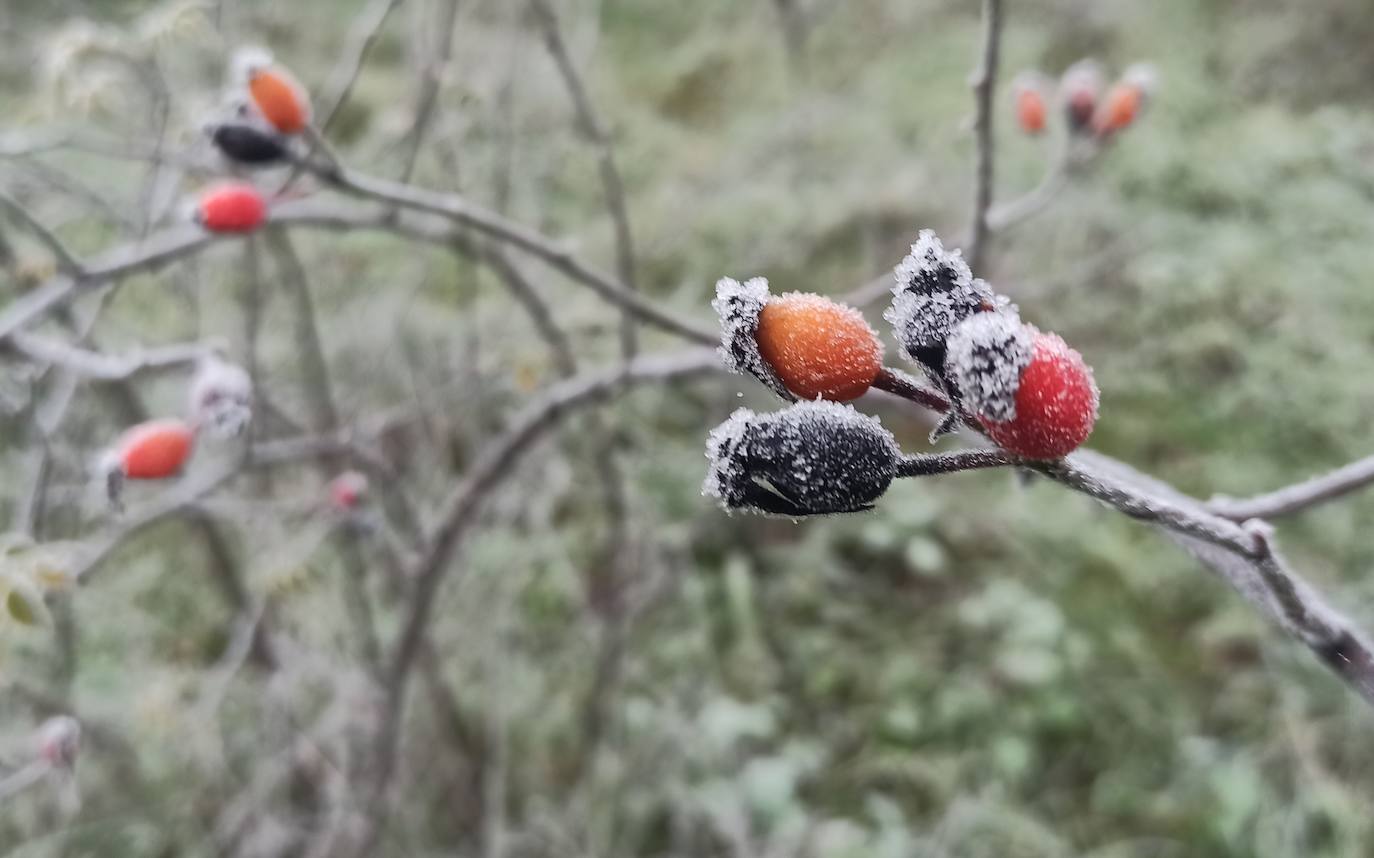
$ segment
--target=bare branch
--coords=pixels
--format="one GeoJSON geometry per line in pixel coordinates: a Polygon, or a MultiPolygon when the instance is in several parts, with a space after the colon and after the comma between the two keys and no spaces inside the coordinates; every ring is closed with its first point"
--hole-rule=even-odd
{"type": "MultiPolygon", "coordinates": [[[[520,237],[513,242],[594,291],[604,299],[635,314],[641,320],[693,343],[714,344],[719,340],[715,333],[680,320],[676,315],[589,268],[548,239],[489,212],[470,206],[459,197],[433,193],[368,178],[362,184],[370,190],[358,194],[388,203],[401,199],[403,207],[429,213],[490,235],[494,233],[520,237]]],[[[145,241],[116,246],[93,259],[80,280],[59,274],[40,287],[0,310],[0,341],[87,290],[93,290],[130,275],[154,270],[226,239],[188,224],[152,234],[145,241]]],[[[371,230],[384,231],[440,245],[452,245],[455,233],[431,222],[395,218],[387,211],[370,211],[308,201],[291,201],[275,207],[270,221],[275,225],[344,230],[371,230]]]]}
{"type": "Polygon", "coordinates": [[[1269,519],[1294,514],[1362,489],[1374,482],[1374,455],[1350,463],[1329,473],[1247,499],[1235,499],[1223,496],[1215,496],[1207,504],[1208,509],[1221,517],[1236,521],[1258,518],[1269,519]]]}
{"type": "Polygon", "coordinates": [[[625,367],[582,374],[556,385],[514,417],[504,432],[481,450],[461,482],[443,503],[440,515],[410,576],[415,582],[407,603],[401,631],[395,645],[387,674],[388,707],[378,732],[370,817],[355,854],[371,855],[387,819],[386,795],[393,774],[408,680],[422,650],[435,596],[453,557],[487,497],[516,471],[515,465],[526,451],[573,413],[642,383],[663,383],[721,370],[717,354],[710,349],[689,349],[684,351],[639,357],[625,367]]]}
{"type": "MultiPolygon", "coordinates": [[[[606,205],[614,227],[617,264],[616,270],[622,285],[631,291],[636,290],[634,245],[623,180],[617,164],[611,139],[597,113],[563,39],[558,20],[549,0],[530,0],[542,27],[545,43],[568,92],[580,130],[597,150],[598,167],[606,205]]],[[[621,327],[622,354],[629,360],[637,349],[636,332],[632,317],[625,313],[621,327]]]]}
{"type": "Polygon", "coordinates": [[[1002,0],[982,0],[983,33],[980,59],[971,81],[975,96],[975,115],[973,128],[977,158],[972,221],[967,249],[969,265],[976,271],[981,270],[988,231],[988,213],[993,197],[995,155],[994,134],[994,103],[999,61],[1002,18],[1002,0]]]}
{"type": "Polygon", "coordinates": [[[326,86],[326,94],[320,101],[322,108],[318,128],[321,136],[327,135],[354,86],[369,52],[379,37],[392,12],[402,4],[405,0],[372,0],[368,7],[358,15],[349,31],[344,57],[335,67],[326,86]]]}
{"type": "Polygon", "coordinates": [[[414,172],[425,136],[431,123],[438,101],[441,79],[451,58],[453,37],[458,11],[458,0],[447,0],[444,10],[444,19],[437,25],[438,43],[434,48],[434,53],[426,62],[422,73],[421,88],[413,121],[405,136],[408,148],[400,178],[400,182],[409,182],[414,172]]]}
{"type": "Polygon", "coordinates": [[[79,377],[99,381],[119,381],[129,379],[144,373],[181,369],[194,364],[214,349],[203,343],[184,343],[141,349],[125,355],[109,355],[77,347],[61,341],[24,332],[14,332],[4,344],[34,362],[56,366],[79,377]]]}
{"type": "Polygon", "coordinates": [[[19,201],[4,191],[0,191],[0,205],[12,212],[28,229],[54,256],[59,269],[66,274],[78,276],[82,273],[83,267],[77,258],[56,235],[31,214],[19,201]]]}
{"type": "Polygon", "coordinates": [[[1020,197],[996,205],[989,209],[986,216],[986,226],[988,231],[993,233],[1005,231],[1045,210],[1068,184],[1070,164],[1066,146],[1062,154],[1052,162],[1040,184],[1020,197]]]}

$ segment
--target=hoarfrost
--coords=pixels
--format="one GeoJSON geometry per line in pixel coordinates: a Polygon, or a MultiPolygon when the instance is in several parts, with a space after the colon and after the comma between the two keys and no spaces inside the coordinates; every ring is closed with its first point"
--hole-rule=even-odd
{"type": "Polygon", "coordinates": [[[957,324],[977,312],[995,309],[1007,301],[996,295],[985,281],[973,277],[959,250],[947,251],[933,230],[922,230],[910,252],[894,270],[893,302],[883,316],[891,324],[904,356],[931,369],[938,374],[942,368],[945,342],[957,324]]]}
{"type": "Polygon", "coordinates": [[[190,385],[189,404],[192,422],[215,438],[226,439],[240,435],[252,420],[253,389],[250,377],[243,368],[211,355],[201,362],[190,385]]]}
{"type": "Polygon", "coordinates": [[[790,393],[759,352],[756,336],[760,315],[770,296],[768,280],[761,277],[751,278],[742,284],[735,279],[726,277],[716,283],[716,297],[710,304],[720,317],[722,333],[722,343],[719,350],[724,366],[731,371],[756,377],[786,401],[793,401],[797,398],[790,393]]]}
{"type": "Polygon", "coordinates": [[[868,510],[894,479],[900,453],[894,437],[875,418],[856,411],[852,406],[822,400],[800,402],[778,412],[760,415],[746,408],[738,409],[708,436],[706,453],[709,463],[702,494],[716,498],[728,512],[738,509],[790,517],[868,510]]]}
{"type": "Polygon", "coordinates": [[[1014,420],[1016,416],[1016,396],[1022,372],[1031,363],[1035,331],[1010,312],[978,313],[958,324],[949,340],[945,368],[957,390],[963,405],[982,418],[1000,423],[1014,420]]]}

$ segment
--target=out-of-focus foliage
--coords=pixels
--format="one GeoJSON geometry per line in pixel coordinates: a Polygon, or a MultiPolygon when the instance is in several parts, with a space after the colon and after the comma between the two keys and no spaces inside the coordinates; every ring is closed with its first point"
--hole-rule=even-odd
{"type": "MultiPolygon", "coordinates": [[[[533,457],[494,501],[435,610],[436,669],[457,694],[440,704],[425,681],[413,689],[396,818],[383,854],[559,855],[1052,856],[1365,856],[1374,845],[1374,750],[1365,706],[1168,542],[1059,488],[991,471],[895,484],[872,514],[792,523],[724,516],[700,494],[704,434],[743,401],[772,406],[755,384],[736,378],[636,393],[608,412],[629,477],[636,557],[663,592],[626,632],[625,658],[606,698],[600,745],[587,761],[586,709],[606,628],[583,594],[607,527],[585,421],[533,457]]],[[[1089,53],[1113,66],[1149,58],[1164,82],[1149,114],[1044,214],[996,240],[985,275],[1037,325],[1060,332],[1095,366],[1103,407],[1092,445],[1197,493],[1251,494],[1370,453],[1374,395],[1374,111],[1370,110],[1367,2],[1042,0],[1008,3],[1004,81],[1024,66],[1056,70],[1089,53]]],[[[897,262],[921,226],[956,236],[966,222],[973,162],[967,125],[977,3],[924,0],[819,1],[801,62],[789,64],[773,4],[759,0],[570,0],[558,7],[625,170],[645,292],[703,321],[717,277],[766,275],[776,288],[842,293],[897,262]]],[[[209,855],[243,824],[245,854],[272,855],[307,829],[339,774],[368,764],[345,753],[376,711],[349,611],[346,568],[310,521],[323,481],[302,469],[272,476],[273,503],[237,504],[231,490],[210,505],[235,525],[232,553],[280,629],[313,654],[274,674],[229,659],[240,631],[216,588],[215,559],[183,522],[156,527],[122,550],[97,580],[54,602],[49,627],[4,629],[0,687],[0,766],[20,759],[25,738],[52,705],[19,689],[54,689],[93,727],[78,768],[81,810],[65,814],[39,789],[0,804],[0,850],[10,855],[209,855]],[[313,791],[279,773],[286,760],[308,759],[323,786],[313,791]],[[272,812],[249,823],[234,815],[257,801],[272,812]]],[[[500,285],[462,259],[376,234],[292,236],[307,263],[345,420],[402,414],[385,438],[417,492],[441,493],[508,414],[557,372],[500,285]]],[[[319,94],[361,3],[330,0],[154,4],[8,1],[0,9],[0,118],[6,133],[58,123],[117,139],[152,134],[156,115],[130,66],[80,54],[71,40],[100,34],[173,82],[168,135],[179,146],[197,139],[199,112],[215,103],[227,50],[240,40],[269,44],[319,94]]],[[[592,151],[577,135],[558,78],[515,0],[463,0],[437,112],[413,181],[461,192],[574,243],[609,270],[613,253],[592,151]]],[[[227,243],[186,266],[123,284],[101,333],[103,349],[222,335],[241,347],[242,249],[227,243]]],[[[332,135],[349,162],[390,177],[400,173],[434,1],[411,0],[382,34],[332,135]]],[[[37,213],[83,254],[110,243],[109,217],[174,206],[196,183],[148,190],[143,166],[61,151],[39,159],[82,178],[88,191],[47,184],[37,213]]],[[[1374,623],[1374,496],[1360,496],[1281,524],[1289,555],[1356,618],[1374,623]]],[[[84,387],[60,438],[54,503],[84,504],[84,463],[128,421],[130,403],[99,385],[84,387]]],[[[289,307],[269,264],[260,354],[275,405],[308,414],[289,307]]],[[[615,358],[614,316],[578,287],[535,269],[586,365],[615,358]]],[[[1048,157],[1047,143],[1018,137],[999,114],[999,198],[1033,187],[1048,157]]],[[[0,511],[18,510],[32,441],[19,417],[0,422],[0,511]]],[[[47,256],[6,222],[17,256],[3,279],[6,302],[43,276],[47,256]]],[[[922,449],[925,428],[881,400],[869,403],[908,450],[922,449]]],[[[5,604],[41,605],[12,554],[4,559],[5,604]]],[[[163,379],[138,386],[152,412],[179,407],[179,387],[163,379]]],[[[57,507],[41,539],[79,540],[78,515],[57,507]]],[[[0,182],[33,181],[29,163],[0,159],[0,182]]],[[[384,605],[388,574],[378,563],[365,586],[384,605]]],[[[398,619],[384,609],[378,627],[389,641],[398,619]]]]}

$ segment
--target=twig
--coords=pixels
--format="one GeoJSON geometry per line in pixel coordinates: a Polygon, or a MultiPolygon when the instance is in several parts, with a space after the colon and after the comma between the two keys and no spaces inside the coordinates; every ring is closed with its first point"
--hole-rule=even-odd
{"type": "Polygon", "coordinates": [[[355,855],[372,855],[388,814],[386,796],[393,775],[408,680],[419,656],[437,591],[455,553],[487,497],[515,471],[515,465],[526,451],[573,413],[638,384],[671,381],[720,370],[718,356],[710,349],[690,349],[679,352],[636,358],[628,367],[580,375],[550,388],[545,395],[522,410],[503,433],[480,452],[458,486],[442,505],[440,515],[410,576],[415,582],[406,606],[401,630],[387,670],[387,708],[378,732],[371,800],[372,811],[355,855]]]}
{"type": "Polygon", "coordinates": [[[438,43],[434,50],[434,55],[428,59],[422,72],[420,92],[414,118],[405,138],[409,144],[400,178],[401,183],[409,182],[413,175],[424,138],[432,121],[437,104],[441,78],[451,58],[453,37],[458,11],[458,0],[447,0],[444,10],[444,19],[437,25],[438,43]]]}
{"type": "Polygon", "coordinates": [[[988,231],[988,210],[991,205],[993,193],[995,156],[994,131],[994,103],[999,61],[1002,17],[1002,0],[982,0],[983,35],[980,60],[971,81],[975,96],[975,115],[973,128],[977,157],[971,230],[967,249],[969,266],[976,271],[981,270],[988,231]]]}
{"type": "Polygon", "coordinates": [[[997,449],[975,449],[942,453],[906,455],[899,461],[897,473],[897,477],[920,477],[952,473],[970,470],[1000,467],[1021,464],[1017,458],[997,449]]]}
{"type": "MultiPolygon", "coordinates": [[[[557,17],[548,0],[531,0],[531,5],[542,26],[545,44],[559,72],[573,106],[579,129],[595,148],[604,198],[615,231],[616,270],[622,285],[632,292],[636,290],[634,245],[623,180],[617,164],[611,139],[597,113],[563,39],[557,17]]],[[[627,314],[622,318],[621,333],[622,354],[628,359],[633,357],[637,347],[634,320],[627,314]]]]}
{"type": "Polygon", "coordinates": [[[919,383],[913,378],[900,370],[889,367],[883,367],[873,382],[872,387],[889,393],[914,403],[924,408],[943,413],[951,406],[948,398],[941,393],[919,383]]]}
{"type": "MultiPolygon", "coordinates": [[[[708,330],[686,322],[636,293],[627,292],[619,283],[594,271],[544,237],[486,211],[469,206],[460,198],[420,191],[378,180],[365,180],[369,191],[358,194],[385,202],[402,199],[404,207],[429,212],[450,221],[471,226],[488,235],[494,231],[520,237],[516,244],[594,291],[604,299],[635,314],[637,318],[693,343],[715,344],[719,336],[708,330]]],[[[94,258],[79,281],[63,274],[49,279],[44,285],[7,305],[0,313],[0,341],[83,293],[137,273],[151,271],[197,252],[224,238],[191,226],[177,226],[151,235],[146,241],[116,246],[94,258]]],[[[372,211],[310,201],[295,201],[281,204],[272,213],[272,224],[339,230],[378,230],[441,245],[451,245],[455,234],[429,221],[393,219],[387,211],[372,211]]]]}
{"type": "Polygon", "coordinates": [[[1053,161],[1039,185],[1020,197],[992,206],[987,213],[986,226],[988,231],[994,233],[1005,231],[1045,210],[1068,184],[1070,173],[1068,149],[1067,144],[1060,156],[1053,161]]]}
{"type": "Polygon", "coordinates": [[[97,381],[123,381],[144,373],[186,368],[203,358],[212,348],[203,343],[185,343],[141,349],[125,355],[109,355],[81,348],[53,339],[23,332],[16,332],[5,341],[4,345],[22,354],[31,361],[58,367],[76,376],[97,381]]]}
{"type": "Polygon", "coordinates": [[[77,258],[55,234],[28,212],[28,210],[13,197],[4,191],[0,191],[0,205],[7,209],[19,219],[37,239],[53,253],[59,270],[68,275],[79,276],[83,273],[83,266],[77,258]]]}
{"type": "MultiPolygon", "coordinates": [[[[266,240],[276,259],[279,272],[295,304],[295,338],[298,348],[298,356],[313,406],[316,431],[325,434],[336,432],[340,422],[328,365],[320,338],[316,312],[305,270],[286,232],[279,228],[268,229],[266,240]]],[[[344,596],[360,638],[364,659],[375,668],[381,663],[380,649],[366,584],[368,566],[355,533],[345,526],[337,534],[337,542],[345,569],[344,596]]],[[[346,456],[319,460],[320,473],[327,480],[336,474],[346,456]]],[[[399,491],[391,486],[389,491],[399,491]]]]}
{"type": "Polygon", "coordinates": [[[1374,482],[1374,455],[1350,463],[1329,473],[1247,499],[1236,499],[1223,496],[1214,497],[1206,504],[1209,510],[1222,517],[1235,521],[1242,521],[1254,518],[1270,519],[1293,514],[1364,488],[1374,482]]]}
{"type": "Polygon", "coordinates": [[[356,17],[349,33],[343,59],[336,65],[326,86],[327,94],[320,102],[323,108],[319,113],[318,129],[321,136],[328,134],[341,109],[350,95],[369,52],[379,37],[392,12],[406,0],[374,0],[356,17]]]}

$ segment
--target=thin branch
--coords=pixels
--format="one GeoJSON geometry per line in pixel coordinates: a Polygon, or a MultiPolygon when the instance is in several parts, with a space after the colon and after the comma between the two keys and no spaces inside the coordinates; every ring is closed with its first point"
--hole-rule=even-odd
{"type": "Polygon", "coordinates": [[[1268,519],[1294,514],[1365,488],[1374,482],[1374,455],[1355,461],[1328,473],[1247,499],[1236,499],[1223,496],[1214,497],[1206,504],[1209,510],[1222,517],[1235,521],[1257,518],[1268,519]]]}
{"type": "Polygon", "coordinates": [[[901,370],[890,367],[883,367],[873,382],[872,387],[910,401],[924,408],[943,413],[949,409],[950,405],[949,399],[943,394],[919,383],[912,377],[901,370]]]}
{"type": "Polygon", "coordinates": [[[1052,162],[1045,175],[1037,186],[1020,197],[995,205],[988,210],[986,217],[986,228],[993,233],[1002,232],[1044,211],[1067,186],[1070,177],[1068,149],[1066,145],[1061,155],[1052,162]]]}
{"type": "MultiPolygon", "coordinates": [[[[719,342],[716,333],[680,320],[676,315],[589,268],[548,239],[489,212],[469,205],[460,198],[411,188],[368,178],[358,195],[385,202],[400,200],[403,207],[429,213],[489,235],[519,237],[509,241],[594,291],[604,299],[631,312],[641,320],[688,341],[705,345],[719,342]]],[[[155,270],[177,260],[199,252],[220,241],[235,239],[209,233],[185,224],[152,234],[147,240],[113,247],[92,260],[80,281],[61,274],[0,310],[0,341],[83,293],[131,275],[155,270]]],[[[455,233],[429,221],[396,219],[390,213],[310,201],[292,201],[280,205],[272,211],[271,224],[337,230],[377,230],[440,245],[452,245],[455,233]]]]}
{"type": "MultiPolygon", "coordinates": [[[[617,164],[611,138],[598,115],[564,41],[558,20],[549,0],[531,0],[531,5],[541,25],[546,46],[559,72],[572,103],[580,132],[596,147],[599,173],[605,201],[615,231],[616,268],[621,284],[631,291],[636,291],[634,245],[623,180],[617,164]]],[[[628,359],[633,357],[637,347],[635,326],[631,317],[627,314],[622,318],[621,333],[622,354],[628,359]]]]}
{"type": "Polygon", "coordinates": [[[432,121],[438,101],[441,79],[451,58],[453,37],[458,11],[458,0],[447,0],[443,20],[437,25],[438,41],[433,56],[428,59],[422,72],[421,88],[413,121],[405,136],[408,148],[400,178],[401,183],[409,182],[414,172],[425,136],[432,121]]]}
{"type": "Polygon", "coordinates": [[[1120,463],[1090,451],[1082,451],[1058,462],[1024,464],[1071,488],[1094,497],[1126,515],[1162,527],[1207,566],[1222,574],[1229,584],[1268,615],[1282,629],[1294,636],[1370,703],[1374,705],[1374,648],[1354,623],[1328,604],[1315,589],[1284,563],[1264,526],[1252,521],[1244,527],[1206,511],[1202,505],[1158,481],[1140,474],[1120,463]]]}
{"type": "Polygon", "coordinates": [[[342,108],[352,91],[368,54],[378,39],[389,17],[406,0],[372,0],[368,7],[356,17],[348,35],[347,44],[343,53],[344,57],[335,67],[326,86],[326,95],[320,101],[322,108],[318,125],[320,136],[327,135],[342,108]]]}
{"type": "Polygon", "coordinates": [[[77,347],[61,341],[24,332],[14,332],[4,344],[34,362],[58,367],[79,377],[97,381],[118,381],[127,380],[144,373],[181,369],[194,364],[213,349],[204,343],[184,343],[140,349],[124,355],[109,355],[77,347]]]}
{"type": "Polygon", "coordinates": [[[975,115],[973,129],[977,155],[972,220],[967,251],[969,265],[976,271],[981,270],[988,231],[988,211],[991,205],[993,193],[995,156],[994,129],[996,79],[998,74],[1002,17],[1002,0],[982,0],[983,33],[980,59],[971,81],[975,96],[975,115]]]}
{"type": "Polygon", "coordinates": [[[7,209],[24,224],[27,228],[54,256],[59,270],[68,275],[79,276],[83,273],[83,265],[58,237],[35,217],[16,199],[4,191],[0,191],[0,205],[7,209]]]}
{"type": "Polygon", "coordinates": [[[919,454],[903,456],[898,465],[897,477],[920,477],[960,472],[969,470],[1001,467],[1021,464],[1017,458],[998,449],[974,449],[932,454],[919,454]]]}
{"type": "Polygon", "coordinates": [[[394,770],[408,680],[422,650],[437,591],[461,542],[474,524],[486,498],[517,470],[516,465],[525,452],[572,414],[642,383],[665,383],[720,370],[719,358],[712,349],[691,349],[637,358],[626,367],[581,374],[552,387],[538,400],[525,407],[510,423],[504,432],[480,451],[460,483],[443,503],[440,514],[410,575],[415,582],[405,609],[403,623],[387,670],[387,708],[378,732],[370,815],[355,855],[371,855],[382,832],[388,811],[386,797],[394,770]]]}

